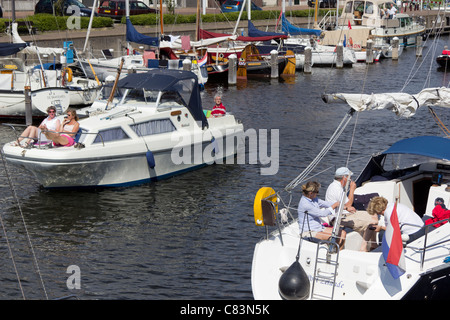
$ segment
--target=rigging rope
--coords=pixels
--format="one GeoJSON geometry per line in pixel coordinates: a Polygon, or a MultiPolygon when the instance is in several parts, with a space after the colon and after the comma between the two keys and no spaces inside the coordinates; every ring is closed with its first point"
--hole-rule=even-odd
{"type": "Polygon", "coordinates": [[[310,174],[331,148],[333,146],[349,123],[352,118],[354,111],[352,108],[345,116],[327,143],[312,162],[308,166],[304,171],[285,187],[285,190],[289,192],[305,180],[306,177],[310,174]]]}
{"type": "MultiPolygon", "coordinates": [[[[36,268],[36,272],[39,276],[42,288],[46,299],[48,300],[48,297],[44,283],[36,256],[31,240],[26,223],[24,217],[22,209],[13,183],[7,167],[6,161],[4,157],[3,152],[0,151],[3,165],[5,170],[6,177],[8,181],[13,197],[17,205],[22,221],[27,239],[30,250],[32,254],[33,260],[36,268]]],[[[8,247],[10,251],[17,277],[18,277],[19,284],[22,294],[22,295],[25,300],[25,297],[18,272],[16,266],[14,259],[12,255],[11,248],[8,241],[8,247]]],[[[1,221],[4,231],[6,237],[6,233],[4,228],[3,221],[1,221]]],[[[1,214],[0,217],[1,219],[1,214]]]]}
{"type": "Polygon", "coordinates": [[[435,112],[431,107],[428,107],[429,110],[435,120],[440,128],[443,130],[444,134],[448,137],[450,137],[450,131],[440,119],[435,112]]]}

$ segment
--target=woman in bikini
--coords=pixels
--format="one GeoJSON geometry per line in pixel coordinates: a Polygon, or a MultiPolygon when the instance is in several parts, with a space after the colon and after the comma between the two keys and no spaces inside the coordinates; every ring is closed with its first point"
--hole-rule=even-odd
{"type": "Polygon", "coordinates": [[[78,121],[79,119],[74,109],[69,108],[67,111],[67,116],[62,122],[60,132],[50,132],[52,131],[45,132],[47,139],[53,141],[54,145],[59,146],[64,146],[68,147],[75,144],[74,138],[79,129],[79,125],[78,121]]]}

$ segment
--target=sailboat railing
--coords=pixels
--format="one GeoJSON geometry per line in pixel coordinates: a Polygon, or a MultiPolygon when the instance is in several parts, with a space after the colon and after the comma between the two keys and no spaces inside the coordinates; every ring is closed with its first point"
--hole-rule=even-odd
{"type": "Polygon", "coordinates": [[[409,248],[420,251],[421,253],[420,270],[423,271],[423,266],[424,264],[426,251],[430,249],[448,242],[450,242],[450,239],[445,240],[433,243],[429,245],[427,245],[428,234],[436,229],[436,228],[433,226],[437,224],[450,223],[450,218],[449,218],[434,222],[425,226],[425,231],[423,247],[406,246],[409,248]]]}

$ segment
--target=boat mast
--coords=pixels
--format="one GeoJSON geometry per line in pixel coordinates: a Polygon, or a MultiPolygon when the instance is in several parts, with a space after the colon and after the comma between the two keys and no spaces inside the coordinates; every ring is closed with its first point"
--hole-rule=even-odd
{"type": "Polygon", "coordinates": [[[161,37],[164,33],[163,28],[163,14],[162,1],[164,0],[159,0],[160,2],[160,23],[161,33],[161,37]]]}
{"type": "Polygon", "coordinates": [[[231,35],[236,35],[237,30],[240,20],[241,17],[245,6],[246,1],[249,1],[247,0],[243,0],[243,4],[239,13],[238,19],[237,19],[234,30],[233,29],[233,34],[231,35]]]}
{"type": "Polygon", "coordinates": [[[90,33],[92,25],[92,20],[93,22],[94,15],[97,5],[97,0],[94,0],[93,6],[90,19],[89,22],[86,38],[83,50],[83,54],[85,52],[89,38],[90,33]]]}

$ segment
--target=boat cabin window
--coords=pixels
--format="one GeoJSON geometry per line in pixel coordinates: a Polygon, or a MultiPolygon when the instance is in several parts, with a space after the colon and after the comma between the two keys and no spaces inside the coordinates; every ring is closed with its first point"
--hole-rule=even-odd
{"type": "Polygon", "coordinates": [[[118,128],[113,128],[99,131],[99,135],[97,135],[93,143],[95,144],[98,143],[103,143],[123,140],[127,139],[131,139],[121,127],[116,127],[118,128]]]}
{"type": "Polygon", "coordinates": [[[367,1],[366,4],[365,9],[365,13],[368,14],[373,14],[374,12],[374,6],[372,2],[367,1]]]}
{"type": "Polygon", "coordinates": [[[359,18],[361,18],[364,12],[364,1],[354,1],[354,12],[355,16],[357,15],[356,12],[358,12],[359,18]]]}
{"type": "Polygon", "coordinates": [[[345,7],[344,10],[345,13],[352,13],[353,3],[354,2],[351,1],[347,2],[345,7]]]}
{"type": "Polygon", "coordinates": [[[131,129],[139,136],[144,136],[157,134],[171,132],[176,131],[176,129],[170,119],[160,119],[156,120],[151,120],[146,122],[130,125],[131,129]]]}

